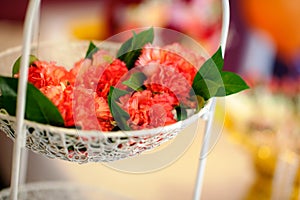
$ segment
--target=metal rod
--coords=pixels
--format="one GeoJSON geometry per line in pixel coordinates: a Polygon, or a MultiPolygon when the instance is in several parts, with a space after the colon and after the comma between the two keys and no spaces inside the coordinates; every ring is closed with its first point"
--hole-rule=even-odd
{"type": "MultiPolygon", "coordinates": [[[[208,152],[210,144],[213,120],[214,120],[214,116],[216,104],[216,98],[212,98],[212,103],[210,107],[209,111],[206,117],[207,121],[203,138],[203,143],[200,154],[196,182],[194,196],[194,200],[198,200],[202,197],[202,192],[204,177],[205,168],[206,168],[207,157],[206,153],[208,152]]],[[[230,13],[229,0],[222,0],[222,10],[223,14],[222,21],[222,28],[220,44],[222,49],[222,55],[224,59],[225,54],[226,44],[228,35],[230,19],[230,13]]]]}
{"type": "Polygon", "coordinates": [[[18,196],[19,183],[20,179],[21,167],[22,153],[22,149],[25,145],[26,139],[26,133],[24,129],[24,120],[26,100],[27,83],[28,75],[28,67],[31,45],[31,43],[33,38],[35,21],[37,16],[37,13],[40,7],[40,0],[30,0],[28,6],[25,21],[23,33],[23,45],[21,62],[20,69],[20,75],[18,85],[17,107],[16,118],[17,121],[16,126],[15,142],[14,145],[13,153],[12,170],[10,192],[10,200],[17,200],[18,196]]]}
{"type": "Polygon", "coordinates": [[[222,26],[221,35],[220,46],[221,44],[223,59],[225,55],[225,53],[226,47],[228,35],[230,23],[230,7],[229,0],[222,0],[222,10],[223,14],[222,19],[222,26]]]}
{"type": "Polygon", "coordinates": [[[207,122],[203,139],[203,144],[201,150],[199,161],[199,165],[198,167],[196,183],[195,187],[194,200],[199,200],[201,197],[203,185],[204,175],[207,159],[205,155],[208,150],[209,150],[209,146],[211,137],[211,131],[214,115],[216,103],[216,99],[214,97],[212,100],[212,103],[206,117],[207,117],[207,122]]]}

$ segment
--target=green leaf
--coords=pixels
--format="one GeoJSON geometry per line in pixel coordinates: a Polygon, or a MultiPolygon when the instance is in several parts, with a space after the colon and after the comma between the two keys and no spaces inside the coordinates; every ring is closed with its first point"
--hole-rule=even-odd
{"type": "Polygon", "coordinates": [[[86,53],[85,58],[92,59],[92,57],[94,54],[96,52],[100,49],[97,47],[96,46],[92,41],[90,41],[88,49],[86,53]]]}
{"type": "Polygon", "coordinates": [[[203,97],[198,95],[196,95],[197,103],[196,112],[198,112],[204,107],[205,103],[205,101],[203,97]]]}
{"type": "Polygon", "coordinates": [[[229,95],[240,92],[241,91],[247,89],[249,89],[249,87],[242,78],[238,75],[232,72],[227,72],[223,71],[221,75],[222,75],[222,79],[223,79],[226,92],[226,95],[229,95]]]}
{"type": "Polygon", "coordinates": [[[212,97],[220,97],[239,92],[249,88],[240,76],[232,72],[226,72],[222,71],[224,63],[224,58],[223,60],[221,48],[219,48],[217,52],[209,59],[203,64],[197,73],[193,81],[192,88],[195,94],[203,97],[205,101],[212,97]]]}
{"type": "Polygon", "coordinates": [[[222,87],[223,89],[223,96],[225,96],[225,91],[223,81],[221,76],[221,72],[220,72],[218,67],[214,64],[214,61],[210,57],[203,65],[199,70],[196,75],[193,81],[192,88],[193,89],[195,94],[201,96],[206,100],[214,96],[222,96],[222,87]]]}
{"type": "MultiPolygon", "coordinates": [[[[27,87],[26,103],[25,114],[25,119],[45,124],[49,124],[55,126],[64,126],[64,121],[60,113],[54,104],[43,94],[34,86],[28,82],[27,87]]],[[[15,116],[16,114],[17,91],[18,83],[18,79],[5,77],[0,77],[0,89],[1,93],[0,98],[0,107],[6,110],[10,115],[15,116]]]]}
{"type": "Polygon", "coordinates": [[[144,82],[147,78],[144,73],[140,72],[136,72],[132,74],[129,79],[123,82],[123,84],[131,88],[136,91],[144,90],[143,89],[143,84],[144,82]]]}
{"type": "Polygon", "coordinates": [[[185,108],[182,106],[180,105],[175,107],[176,113],[177,121],[179,121],[187,119],[188,115],[187,117],[187,112],[185,108]]]}
{"type": "MultiPolygon", "coordinates": [[[[19,73],[21,60],[21,55],[15,62],[13,66],[12,73],[13,77],[14,75],[19,73]]],[[[29,66],[33,64],[34,62],[38,60],[38,58],[36,56],[32,55],[30,55],[29,60],[29,66]]]]}
{"type": "Polygon", "coordinates": [[[222,49],[220,46],[218,49],[212,57],[212,61],[214,62],[214,66],[215,64],[219,70],[220,71],[222,71],[224,64],[224,60],[222,54],[222,49]]]}
{"type": "Polygon", "coordinates": [[[124,131],[130,130],[130,128],[127,123],[130,117],[128,113],[121,108],[117,103],[118,99],[122,96],[123,96],[130,93],[129,92],[115,88],[111,86],[110,89],[108,97],[108,101],[109,107],[113,117],[117,123],[118,127],[122,130],[126,130],[124,131]]]}
{"type": "Polygon", "coordinates": [[[150,43],[152,43],[154,38],[154,32],[153,28],[150,28],[137,34],[134,31],[133,33],[133,37],[132,37],[122,44],[122,45],[117,53],[117,57],[124,62],[129,70],[134,67],[134,65],[136,61],[139,57],[141,53],[141,50],[145,44],[150,43]]]}

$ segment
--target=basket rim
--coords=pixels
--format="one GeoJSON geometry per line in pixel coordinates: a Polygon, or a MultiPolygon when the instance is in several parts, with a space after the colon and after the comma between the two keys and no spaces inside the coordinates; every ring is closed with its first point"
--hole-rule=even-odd
{"type": "MultiPolygon", "coordinates": [[[[88,136],[97,136],[102,135],[108,137],[136,137],[141,136],[154,135],[158,134],[162,132],[162,130],[171,130],[182,127],[187,127],[183,125],[190,125],[192,121],[193,122],[199,118],[203,117],[208,111],[208,110],[211,105],[210,99],[207,103],[198,113],[194,114],[186,119],[181,121],[176,122],[176,123],[160,127],[148,129],[137,130],[123,131],[122,130],[118,131],[110,131],[88,130],[84,130],[73,128],[59,127],[47,124],[44,124],[24,119],[24,124],[25,126],[34,127],[45,130],[48,130],[54,132],[58,132],[69,135],[83,136],[81,137],[88,136]]],[[[9,114],[0,113],[0,119],[4,120],[8,120],[16,122],[16,118],[17,117],[8,115],[9,114]]]]}

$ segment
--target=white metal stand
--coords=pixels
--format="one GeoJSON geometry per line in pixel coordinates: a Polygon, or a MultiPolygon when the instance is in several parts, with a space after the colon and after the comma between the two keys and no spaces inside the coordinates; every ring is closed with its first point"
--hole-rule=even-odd
{"type": "Polygon", "coordinates": [[[17,200],[19,185],[20,177],[22,177],[20,169],[21,169],[22,153],[22,149],[24,148],[26,140],[26,133],[24,130],[24,119],[26,100],[27,83],[28,75],[28,66],[31,47],[31,43],[34,35],[34,31],[36,30],[38,21],[38,17],[40,5],[40,0],[31,0],[29,3],[26,15],[23,33],[23,45],[22,56],[20,68],[20,73],[21,75],[19,79],[18,86],[17,108],[16,119],[17,119],[16,136],[13,152],[12,172],[11,181],[11,187],[10,185],[11,191],[10,200],[17,200]]]}
{"type": "MultiPolygon", "coordinates": [[[[25,146],[26,138],[26,131],[24,131],[24,118],[26,99],[26,94],[28,73],[27,66],[29,62],[29,58],[32,40],[38,25],[39,18],[40,0],[30,0],[26,15],[24,28],[23,39],[23,47],[21,63],[20,70],[20,76],[18,86],[17,111],[16,116],[17,121],[16,136],[14,145],[13,156],[13,164],[12,168],[10,200],[17,200],[18,196],[19,184],[23,172],[21,171],[22,151],[25,146]]],[[[200,161],[198,170],[197,179],[194,198],[195,200],[200,199],[202,190],[206,160],[205,154],[208,150],[210,142],[211,136],[211,129],[214,116],[215,109],[216,103],[216,99],[213,97],[211,106],[209,111],[206,116],[206,120],[207,122],[204,135],[203,145],[201,149],[200,157],[200,161]]],[[[221,38],[221,42],[220,42],[222,49],[224,55],[228,33],[229,25],[229,4],[228,0],[222,0],[223,10],[223,25],[221,38]]]]}
{"type": "MultiPolygon", "coordinates": [[[[216,104],[216,98],[213,98],[212,101],[209,111],[206,115],[206,119],[205,120],[207,121],[203,138],[203,143],[200,154],[199,161],[200,162],[198,168],[196,182],[194,196],[194,200],[198,200],[201,198],[203,185],[204,178],[204,174],[206,166],[207,157],[206,155],[209,150],[210,143],[211,139],[212,130],[212,125],[214,117],[215,110],[216,104]]],[[[229,29],[230,15],[229,0],[222,0],[223,15],[222,26],[221,38],[220,43],[222,50],[223,58],[225,54],[226,45],[228,34],[229,29]]]]}

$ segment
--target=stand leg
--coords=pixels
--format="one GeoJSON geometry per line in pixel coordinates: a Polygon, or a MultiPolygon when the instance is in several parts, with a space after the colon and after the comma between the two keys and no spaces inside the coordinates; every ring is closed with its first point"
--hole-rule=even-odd
{"type": "MultiPolygon", "coordinates": [[[[212,97],[212,103],[210,109],[206,118],[207,122],[206,126],[203,140],[203,144],[201,150],[198,169],[196,182],[194,196],[194,200],[199,200],[201,197],[203,184],[205,167],[206,167],[207,155],[206,155],[209,149],[211,137],[211,130],[214,117],[215,110],[216,104],[216,99],[212,97]]],[[[221,45],[223,57],[225,56],[225,51],[230,21],[230,11],[229,0],[222,0],[223,19],[222,24],[222,28],[220,44],[221,45]]]]}
{"type": "Polygon", "coordinates": [[[212,102],[209,111],[206,116],[207,123],[205,129],[205,131],[203,139],[203,144],[201,150],[199,161],[200,162],[198,168],[197,178],[195,187],[194,200],[199,200],[201,196],[202,192],[203,182],[204,178],[204,174],[206,165],[207,157],[206,155],[209,149],[211,136],[211,130],[214,116],[216,104],[216,99],[214,98],[213,97],[212,102]]]}
{"type": "Polygon", "coordinates": [[[22,60],[21,58],[20,76],[18,86],[17,109],[16,118],[17,120],[16,135],[13,152],[12,171],[11,179],[11,183],[10,188],[11,186],[10,200],[17,200],[18,196],[18,188],[20,180],[21,172],[22,150],[24,148],[26,140],[26,133],[24,129],[24,116],[25,112],[26,98],[28,71],[28,67],[31,43],[32,41],[34,32],[33,31],[36,20],[38,11],[40,7],[40,0],[30,0],[28,8],[26,15],[24,29],[23,37],[24,37],[23,43],[22,60]]]}

